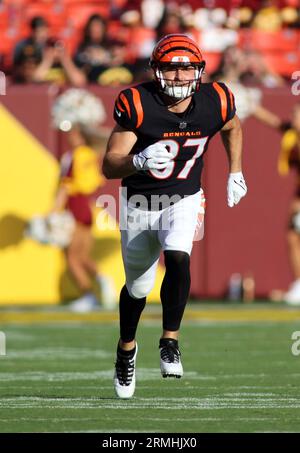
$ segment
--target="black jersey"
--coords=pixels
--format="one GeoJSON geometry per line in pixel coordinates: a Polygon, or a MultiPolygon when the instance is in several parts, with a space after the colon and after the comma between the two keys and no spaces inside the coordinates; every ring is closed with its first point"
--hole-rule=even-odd
{"type": "Polygon", "coordinates": [[[155,82],[146,82],[124,90],[119,95],[115,103],[114,118],[121,127],[134,132],[138,138],[136,143],[131,151],[131,155],[138,153],[150,145],[159,142],[165,144],[174,157],[166,169],[162,170],[141,171],[122,179],[122,186],[127,187],[127,197],[137,194],[144,194],[149,200],[151,195],[166,195],[171,196],[177,194],[181,197],[194,194],[201,189],[201,174],[203,166],[203,156],[206,151],[210,140],[235,114],[234,96],[224,83],[202,83],[199,91],[192,96],[192,101],[186,111],[181,114],[170,112],[162,100],[157,89],[155,82]]]}

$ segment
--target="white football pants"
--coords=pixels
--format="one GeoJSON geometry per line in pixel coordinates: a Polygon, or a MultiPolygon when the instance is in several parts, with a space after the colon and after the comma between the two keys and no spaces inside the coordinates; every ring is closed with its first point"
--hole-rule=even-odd
{"type": "Polygon", "coordinates": [[[123,225],[121,231],[122,254],[126,278],[126,286],[131,297],[139,299],[147,296],[154,286],[156,271],[161,250],[183,251],[190,255],[194,240],[201,240],[204,235],[205,196],[202,188],[199,192],[184,198],[173,205],[159,211],[150,211],[137,208],[129,203],[125,197],[121,197],[121,217],[123,225]]]}

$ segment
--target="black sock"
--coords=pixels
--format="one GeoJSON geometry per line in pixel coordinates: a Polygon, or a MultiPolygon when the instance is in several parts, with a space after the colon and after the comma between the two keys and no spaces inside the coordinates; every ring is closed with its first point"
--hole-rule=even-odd
{"type": "Polygon", "coordinates": [[[166,271],[161,289],[161,298],[163,309],[163,330],[174,331],[179,330],[182,319],[189,294],[190,286],[190,257],[186,252],[176,251],[164,251],[166,271]]]}
{"type": "Polygon", "coordinates": [[[136,346],[132,349],[128,351],[121,348],[119,344],[117,350],[117,354],[119,357],[126,358],[130,358],[134,356],[136,350],[136,346]]]}
{"type": "Polygon", "coordinates": [[[170,338],[161,338],[159,344],[159,348],[161,348],[170,344],[171,344],[176,347],[177,350],[178,348],[178,340],[170,338]]]}
{"type": "Polygon", "coordinates": [[[140,316],[145,306],[146,302],[146,298],[136,299],[131,297],[128,292],[126,285],[125,284],[121,291],[120,296],[119,312],[120,314],[120,337],[122,341],[127,342],[132,342],[135,338],[136,332],[140,316]]]}

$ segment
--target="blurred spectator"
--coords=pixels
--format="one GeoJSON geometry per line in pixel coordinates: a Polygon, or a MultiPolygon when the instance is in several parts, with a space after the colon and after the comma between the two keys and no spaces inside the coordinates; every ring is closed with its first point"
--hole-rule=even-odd
{"type": "Polygon", "coordinates": [[[83,38],[77,49],[75,57],[75,62],[77,66],[82,68],[86,74],[89,81],[96,81],[99,73],[108,67],[110,63],[109,42],[107,38],[107,25],[106,20],[96,13],[88,19],[83,31],[83,38]]]}
{"type": "Polygon", "coordinates": [[[219,80],[223,79],[229,81],[239,81],[247,69],[247,65],[245,53],[243,50],[236,46],[229,46],[223,51],[221,59],[219,65],[215,72],[211,75],[212,79],[219,80]]]}
{"type": "Polygon", "coordinates": [[[142,19],[143,23],[147,28],[154,29],[156,28],[163,14],[164,10],[164,4],[163,0],[143,0],[142,4],[141,5],[141,9],[142,19]]]}
{"type": "MultiPolygon", "coordinates": [[[[249,0],[245,1],[189,0],[118,0],[111,2],[109,19],[105,19],[98,13],[91,16],[86,25],[73,62],[63,44],[64,38],[71,47],[78,39],[78,29],[70,36],[70,29],[63,19],[64,9],[60,3],[55,10],[57,14],[56,20],[52,22],[51,15],[42,17],[43,13],[32,19],[30,36],[18,43],[14,51],[13,78],[16,82],[47,81],[54,81],[61,84],[67,82],[79,87],[88,82],[106,85],[128,84],[148,78],[146,68],[153,44],[163,36],[174,33],[186,33],[196,41],[204,52],[214,52],[212,68],[217,64],[219,53],[229,46],[238,45],[252,51],[248,53],[248,70],[244,75],[244,81],[269,87],[281,86],[284,82],[278,73],[289,76],[289,68],[297,65],[298,48],[296,44],[285,52],[278,50],[277,55],[282,58],[282,66],[272,53],[266,53],[265,62],[263,55],[257,53],[253,34],[262,31],[262,42],[264,32],[277,31],[283,28],[300,28],[299,0],[249,0]],[[62,40],[49,40],[49,28],[47,20],[56,31],[62,40]],[[274,68],[274,72],[270,71],[267,64],[274,68]]],[[[8,6],[4,5],[10,14],[0,16],[3,40],[0,44],[0,62],[7,73],[10,73],[11,66],[10,47],[15,41],[14,36],[22,31],[22,13],[24,7],[23,17],[31,17],[26,14],[27,2],[14,5],[12,15],[8,6]]],[[[290,39],[291,44],[297,40],[290,39]]]]}
{"type": "Polygon", "coordinates": [[[244,51],[235,46],[232,46],[227,48],[223,54],[219,68],[212,77],[215,80],[219,80],[226,83],[232,91],[235,97],[236,108],[238,116],[242,121],[251,115],[265,124],[276,129],[280,129],[282,126],[282,122],[280,118],[272,112],[266,109],[261,103],[262,97],[261,89],[248,87],[243,84],[243,75],[247,72],[249,64],[244,51]]]}
{"type": "Polygon", "coordinates": [[[35,74],[38,67],[41,61],[41,57],[39,53],[33,45],[23,46],[22,50],[18,51],[18,55],[15,59],[13,71],[12,76],[14,83],[30,83],[35,82],[35,74]]]}
{"type": "Polygon", "coordinates": [[[253,50],[245,52],[245,57],[247,61],[247,69],[243,75],[243,82],[251,83],[264,86],[269,88],[273,88],[285,85],[285,80],[278,74],[270,70],[267,64],[264,59],[263,55],[260,52],[253,50]]]}
{"type": "Polygon", "coordinates": [[[126,66],[125,60],[126,54],[126,49],[123,43],[117,40],[111,40],[107,38],[107,24],[104,18],[97,14],[93,14],[88,20],[84,29],[83,35],[83,39],[78,48],[75,57],[75,63],[85,74],[88,81],[92,83],[98,83],[102,85],[116,85],[124,83],[127,84],[133,80],[132,74],[126,66]]]}
{"type": "Polygon", "coordinates": [[[294,7],[290,7],[288,6],[282,9],[281,12],[282,25],[283,27],[296,28],[300,28],[300,14],[299,5],[298,3],[298,8],[294,7]]]}
{"type": "Polygon", "coordinates": [[[185,25],[182,17],[180,14],[178,9],[174,8],[171,9],[166,6],[162,17],[156,28],[156,42],[166,35],[170,34],[183,33],[185,32],[185,25]]]}
{"type": "Polygon", "coordinates": [[[123,39],[126,44],[126,51],[125,56],[128,67],[130,69],[134,76],[135,81],[140,81],[144,80],[148,77],[147,70],[149,67],[149,59],[155,44],[155,31],[143,25],[141,13],[136,10],[131,10],[123,13],[120,19],[123,27],[122,32],[123,39]]]}
{"type": "Polygon", "coordinates": [[[196,13],[192,16],[196,30],[200,30],[199,36],[196,40],[203,51],[214,52],[222,52],[229,46],[238,44],[238,34],[234,27],[228,28],[228,17],[226,11],[222,8],[218,8],[211,10],[202,8],[196,11],[196,13]]]}
{"type": "Polygon", "coordinates": [[[279,174],[284,175],[288,174],[291,168],[295,169],[297,175],[296,188],[293,198],[290,204],[289,214],[290,216],[287,235],[287,239],[289,258],[290,264],[294,278],[294,280],[288,291],[284,296],[284,300],[291,305],[300,306],[300,103],[297,103],[294,107],[292,119],[291,128],[284,133],[281,144],[281,150],[278,163],[279,174]]]}
{"type": "Polygon", "coordinates": [[[65,47],[63,41],[57,40],[59,41],[52,40],[47,43],[47,47],[45,48],[42,61],[36,69],[34,76],[34,82],[51,82],[61,84],[69,83],[75,87],[80,87],[85,85],[87,80],[83,71],[76,67],[69,53],[65,47]]]}
{"type": "Polygon", "coordinates": [[[261,3],[261,8],[256,14],[253,21],[253,27],[260,30],[265,31],[277,31],[281,28],[282,22],[280,11],[278,7],[278,0],[263,0],[261,3]]]}
{"type": "Polygon", "coordinates": [[[243,7],[238,9],[234,12],[233,10],[232,12],[232,16],[237,16],[238,24],[239,28],[248,28],[252,25],[252,21],[254,16],[253,10],[250,9],[252,8],[247,7],[243,7]]]}
{"type": "Polygon", "coordinates": [[[17,44],[14,54],[13,80],[18,83],[51,82],[62,84],[66,82],[78,87],[83,86],[86,82],[85,75],[75,65],[65,47],[63,41],[53,39],[49,37],[49,31],[47,23],[42,17],[34,17],[31,22],[31,28],[32,32],[29,37],[17,44]]]}
{"type": "Polygon", "coordinates": [[[42,59],[44,49],[49,38],[49,27],[47,21],[43,17],[37,16],[31,20],[30,25],[31,32],[29,36],[18,43],[17,44],[14,51],[13,61],[14,65],[18,65],[20,60],[23,60],[25,55],[32,56],[33,54],[39,63],[42,59]]]}

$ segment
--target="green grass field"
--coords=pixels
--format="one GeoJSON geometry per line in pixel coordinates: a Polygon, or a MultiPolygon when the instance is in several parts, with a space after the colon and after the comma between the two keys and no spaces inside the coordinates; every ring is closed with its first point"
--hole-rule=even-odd
{"type": "Polygon", "coordinates": [[[113,365],[118,329],[117,321],[79,318],[68,322],[68,315],[57,322],[34,319],[12,324],[0,311],[0,330],[6,334],[8,355],[0,357],[0,432],[145,432],[164,433],[179,432],[184,433],[219,432],[300,432],[300,356],[294,356],[291,351],[291,336],[294,331],[300,331],[300,311],[280,308],[276,316],[267,316],[269,308],[265,306],[248,309],[238,306],[209,308],[201,317],[201,305],[194,317],[192,307],[183,323],[180,343],[185,374],[181,380],[162,379],[159,370],[158,340],[160,335],[160,327],[158,307],[154,309],[154,315],[141,322],[138,333],[139,353],[137,361],[137,387],[135,397],[130,400],[119,400],[115,397],[112,385],[113,365]],[[285,319],[286,313],[293,314],[285,319]],[[241,319],[233,314],[243,315],[241,319]]]}

